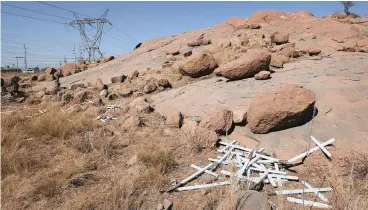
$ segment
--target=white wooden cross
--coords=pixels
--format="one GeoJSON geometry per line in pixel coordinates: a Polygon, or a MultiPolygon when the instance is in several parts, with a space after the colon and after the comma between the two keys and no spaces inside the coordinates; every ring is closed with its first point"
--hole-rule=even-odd
{"type": "MultiPolygon", "coordinates": [[[[313,148],[295,157],[288,160],[289,163],[293,162],[297,160],[305,157],[313,152],[314,152],[320,149],[320,148],[321,147],[317,146],[313,148]]],[[[324,146],[326,146],[333,143],[336,140],[333,138],[329,140],[319,145],[324,148],[324,146]]]]}
{"type": "Polygon", "coordinates": [[[330,159],[332,155],[331,154],[321,143],[320,145],[320,141],[319,143],[312,135],[311,137],[312,141],[326,154],[330,159]]]}
{"type": "MultiPolygon", "coordinates": [[[[209,170],[205,170],[204,172],[213,176],[217,178],[219,177],[219,175],[209,170]]],[[[201,170],[204,169],[200,167],[193,164],[191,164],[191,167],[197,170],[201,170]]]]}
{"type": "MultiPolygon", "coordinates": [[[[328,201],[328,199],[322,195],[319,191],[314,191],[315,195],[317,196],[322,200],[327,203],[328,201]]],[[[314,189],[310,184],[305,181],[300,182],[306,187],[309,189],[314,189]]]]}

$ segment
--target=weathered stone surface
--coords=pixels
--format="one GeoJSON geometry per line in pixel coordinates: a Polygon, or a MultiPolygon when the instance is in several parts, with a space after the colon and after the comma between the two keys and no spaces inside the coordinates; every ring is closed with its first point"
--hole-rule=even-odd
{"type": "Polygon", "coordinates": [[[217,206],[216,210],[227,210],[231,209],[238,210],[266,210],[270,209],[267,203],[267,198],[261,193],[257,191],[251,190],[247,190],[245,191],[241,191],[235,194],[230,197],[231,198],[227,197],[217,206]]]}
{"type": "Polygon", "coordinates": [[[217,109],[209,112],[204,116],[199,125],[199,127],[201,127],[217,132],[225,132],[229,130],[232,126],[233,120],[233,115],[232,111],[223,109],[217,109]]]}
{"type": "Polygon", "coordinates": [[[276,10],[262,10],[264,11],[260,11],[253,14],[249,17],[247,22],[248,24],[257,23],[257,24],[262,23],[268,23],[274,21],[279,20],[286,16],[287,15],[283,12],[276,10]]]}
{"type": "Polygon", "coordinates": [[[137,78],[139,75],[139,73],[136,69],[132,74],[130,78],[131,79],[137,78]]]}
{"type": "Polygon", "coordinates": [[[108,99],[110,100],[114,100],[118,98],[118,95],[114,93],[112,93],[108,95],[108,99]]]}
{"type": "Polygon", "coordinates": [[[92,98],[92,93],[90,91],[86,90],[81,90],[81,91],[74,93],[73,96],[74,101],[78,102],[82,102],[81,103],[86,101],[88,99],[92,98]]]}
{"type": "Polygon", "coordinates": [[[50,67],[46,69],[45,72],[45,73],[47,76],[52,75],[56,72],[56,69],[55,69],[51,67],[50,67]]]}
{"type": "Polygon", "coordinates": [[[41,99],[42,99],[45,94],[45,91],[40,91],[36,93],[35,96],[36,98],[41,99]]]}
{"type": "Polygon", "coordinates": [[[114,83],[120,83],[125,82],[123,81],[127,78],[126,77],[125,75],[120,75],[122,76],[117,76],[111,77],[111,82],[114,83]]]}
{"type": "Polygon", "coordinates": [[[289,40],[289,34],[285,32],[277,32],[279,31],[275,32],[275,33],[271,35],[271,42],[276,44],[278,45],[287,43],[289,40]]]}
{"type": "Polygon", "coordinates": [[[78,69],[78,65],[73,63],[65,63],[61,70],[62,70],[62,72],[64,76],[69,75],[76,73],[78,72],[76,72],[78,69]]]}
{"type": "Polygon", "coordinates": [[[173,46],[172,46],[168,49],[167,49],[166,53],[170,55],[178,55],[181,48],[181,46],[179,45],[175,45],[173,46]]]}
{"type": "Polygon", "coordinates": [[[133,93],[134,92],[130,89],[122,89],[124,90],[120,90],[118,93],[120,96],[126,98],[124,97],[128,97],[132,95],[133,93]]]}
{"type": "Polygon", "coordinates": [[[190,50],[183,53],[184,58],[185,57],[188,57],[192,55],[192,51],[190,50]]]}
{"type": "Polygon", "coordinates": [[[152,108],[148,102],[148,100],[144,97],[139,97],[137,98],[130,103],[130,108],[134,109],[138,112],[140,113],[145,112],[143,113],[148,113],[152,111],[152,108]]]}
{"type": "Polygon", "coordinates": [[[216,132],[213,131],[206,128],[200,127],[199,126],[195,128],[194,133],[194,135],[190,137],[203,148],[213,148],[216,144],[218,140],[218,136],[216,132]]]}
{"type": "Polygon", "coordinates": [[[269,71],[262,71],[258,73],[254,76],[256,80],[265,80],[270,78],[271,74],[269,71]]]}
{"type": "Polygon", "coordinates": [[[107,89],[107,87],[102,81],[99,77],[95,76],[91,76],[86,79],[87,80],[87,84],[92,87],[96,88],[101,91],[101,90],[106,89],[107,89]]]}
{"type": "Polygon", "coordinates": [[[321,52],[321,50],[313,47],[309,48],[308,49],[308,53],[310,56],[314,56],[320,54],[321,52]]]}
{"type": "Polygon", "coordinates": [[[165,210],[172,210],[173,206],[173,204],[170,200],[166,199],[164,199],[163,205],[165,210]]]}
{"type": "Polygon", "coordinates": [[[114,56],[107,56],[103,58],[103,60],[102,58],[100,62],[101,64],[104,63],[108,62],[114,59],[114,56]]]}
{"type": "Polygon", "coordinates": [[[84,88],[84,84],[82,83],[74,83],[76,84],[72,84],[70,88],[70,89],[75,90],[78,88],[84,88]]]}
{"type": "Polygon", "coordinates": [[[59,82],[55,80],[52,84],[52,85],[47,87],[46,92],[46,93],[51,94],[56,94],[59,90],[60,84],[59,82]]]}
{"type": "Polygon", "coordinates": [[[182,112],[176,111],[172,111],[167,115],[166,124],[169,127],[176,128],[180,128],[183,122],[183,117],[181,113],[182,112]]]}
{"type": "Polygon", "coordinates": [[[128,119],[127,118],[124,122],[121,127],[122,127],[123,130],[129,130],[135,128],[144,126],[143,125],[143,123],[139,116],[135,115],[130,116],[128,119]]]}
{"type": "Polygon", "coordinates": [[[46,77],[46,81],[50,82],[51,81],[55,80],[56,78],[55,79],[54,75],[49,75],[46,77]]]}
{"type": "Polygon", "coordinates": [[[261,25],[259,24],[253,23],[255,24],[250,24],[249,27],[251,29],[260,29],[261,27],[261,25]]]}
{"type": "Polygon", "coordinates": [[[315,94],[311,91],[296,85],[282,85],[276,92],[258,94],[252,101],[248,109],[247,116],[248,125],[253,133],[265,133],[289,128],[300,125],[311,119],[313,111],[313,107],[316,100],[315,94]]]}
{"type": "Polygon", "coordinates": [[[233,122],[237,124],[240,123],[246,123],[247,112],[244,110],[235,110],[237,111],[233,111],[233,122]]]}
{"type": "Polygon", "coordinates": [[[162,78],[157,80],[154,82],[158,85],[156,86],[160,86],[166,88],[172,87],[171,86],[171,85],[169,81],[166,79],[162,78]]]}
{"type": "Polygon", "coordinates": [[[200,36],[195,40],[189,42],[186,44],[190,47],[194,47],[203,45],[207,45],[211,44],[211,40],[209,39],[204,38],[204,34],[203,34],[200,36]]]}
{"type": "Polygon", "coordinates": [[[34,75],[31,77],[31,81],[37,81],[38,80],[38,76],[34,75]]]}
{"type": "Polygon", "coordinates": [[[190,57],[182,63],[183,64],[179,66],[179,72],[182,74],[187,75],[194,78],[204,76],[212,73],[213,71],[217,66],[217,64],[214,58],[210,53],[206,52],[201,52],[196,54],[195,54],[190,57]]]}
{"type": "Polygon", "coordinates": [[[150,93],[154,92],[157,88],[156,84],[154,83],[152,79],[148,81],[147,82],[145,86],[144,85],[143,91],[146,93],[150,93]]]}
{"type": "Polygon", "coordinates": [[[255,50],[250,50],[239,58],[235,60],[225,64],[216,69],[215,72],[218,76],[222,76],[228,79],[233,80],[242,79],[255,76],[254,75],[262,70],[268,70],[270,63],[271,59],[271,55],[267,51],[263,50],[253,49],[255,50]]]}

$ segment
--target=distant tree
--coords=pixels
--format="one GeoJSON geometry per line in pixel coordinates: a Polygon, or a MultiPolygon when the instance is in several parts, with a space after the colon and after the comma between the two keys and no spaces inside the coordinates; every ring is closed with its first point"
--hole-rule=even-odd
{"type": "Polygon", "coordinates": [[[348,15],[350,14],[349,9],[356,4],[352,1],[341,1],[342,5],[343,3],[344,8],[344,12],[348,15]]]}

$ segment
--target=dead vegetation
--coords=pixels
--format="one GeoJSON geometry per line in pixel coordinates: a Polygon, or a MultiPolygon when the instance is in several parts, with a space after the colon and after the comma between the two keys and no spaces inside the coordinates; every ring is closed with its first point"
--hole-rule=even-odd
{"type": "MultiPolygon", "coordinates": [[[[236,203],[230,196],[237,190],[233,187],[227,187],[189,192],[175,193],[170,195],[158,193],[162,189],[167,188],[172,178],[182,178],[193,172],[188,171],[187,166],[195,160],[205,160],[210,150],[193,151],[190,141],[176,129],[171,130],[174,134],[170,136],[164,134],[164,121],[158,114],[154,113],[140,115],[145,127],[133,129],[117,135],[113,133],[111,125],[105,125],[93,120],[97,113],[96,108],[92,106],[81,112],[71,114],[62,112],[59,105],[52,103],[46,103],[9,112],[6,108],[2,114],[2,193],[4,209],[15,209],[28,208],[35,209],[60,207],[62,209],[138,209],[155,208],[157,204],[169,196],[174,203],[176,209],[215,209],[222,202],[233,207],[236,203]],[[49,110],[44,114],[31,118],[39,110],[49,110]],[[137,161],[131,161],[135,156],[137,161]]],[[[346,159],[343,168],[331,163],[324,173],[311,175],[308,179],[323,186],[330,186],[335,190],[327,197],[337,209],[351,210],[366,209],[368,205],[367,201],[368,187],[367,175],[368,167],[367,163],[368,155],[358,154],[346,159]]],[[[305,209],[301,206],[287,202],[285,198],[278,196],[274,202],[277,209],[305,209]]],[[[305,170],[315,171],[312,164],[307,164],[305,170]]],[[[208,181],[208,176],[203,179],[208,181]]],[[[270,200],[275,200],[271,195],[270,200]]]]}

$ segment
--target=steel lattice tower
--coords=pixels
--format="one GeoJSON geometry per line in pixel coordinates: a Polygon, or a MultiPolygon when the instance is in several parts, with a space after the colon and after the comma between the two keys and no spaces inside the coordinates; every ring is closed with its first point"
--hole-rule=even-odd
{"type": "Polygon", "coordinates": [[[103,56],[100,50],[100,44],[102,36],[104,23],[109,23],[109,22],[106,18],[107,14],[109,10],[107,9],[102,15],[100,18],[85,18],[81,19],[78,17],[76,13],[74,13],[76,20],[72,21],[70,25],[78,29],[79,29],[81,38],[83,42],[83,44],[81,47],[81,52],[82,56],[86,51],[88,54],[88,61],[95,61],[102,58],[103,56]],[[93,35],[91,31],[87,30],[86,25],[88,25],[95,29],[96,32],[93,35]],[[89,33],[86,32],[91,32],[89,33]]]}

